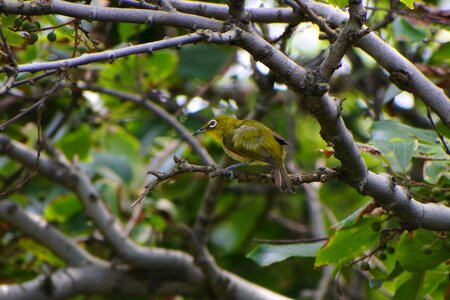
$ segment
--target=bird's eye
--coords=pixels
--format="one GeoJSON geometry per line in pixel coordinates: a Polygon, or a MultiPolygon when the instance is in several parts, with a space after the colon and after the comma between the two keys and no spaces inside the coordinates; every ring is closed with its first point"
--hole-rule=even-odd
{"type": "Polygon", "coordinates": [[[210,120],[208,124],[209,129],[210,128],[212,128],[216,127],[217,123],[217,121],[213,119],[214,120],[210,120]]]}

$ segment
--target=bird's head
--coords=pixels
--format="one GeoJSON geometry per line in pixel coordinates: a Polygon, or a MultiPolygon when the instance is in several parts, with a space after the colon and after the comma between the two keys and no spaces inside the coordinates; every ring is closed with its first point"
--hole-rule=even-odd
{"type": "Polygon", "coordinates": [[[203,127],[196,131],[195,131],[193,135],[198,135],[206,132],[210,134],[221,141],[225,133],[235,127],[236,123],[240,120],[227,116],[219,116],[217,117],[212,119],[207,122],[203,127]]]}

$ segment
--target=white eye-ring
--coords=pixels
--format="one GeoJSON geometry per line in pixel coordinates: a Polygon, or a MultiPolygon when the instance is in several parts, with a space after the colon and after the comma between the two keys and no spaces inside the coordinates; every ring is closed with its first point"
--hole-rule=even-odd
{"type": "Polygon", "coordinates": [[[213,119],[209,121],[208,126],[209,128],[213,128],[216,127],[217,123],[217,121],[213,119]]]}

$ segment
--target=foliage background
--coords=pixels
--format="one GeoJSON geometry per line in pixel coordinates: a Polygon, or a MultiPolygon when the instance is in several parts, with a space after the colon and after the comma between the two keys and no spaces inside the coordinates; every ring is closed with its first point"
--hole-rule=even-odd
{"type": "MultiPolygon", "coordinates": [[[[301,185],[295,194],[281,194],[269,184],[241,183],[234,179],[212,179],[200,173],[186,173],[160,184],[134,209],[131,204],[155,177],[146,174],[149,169],[167,173],[177,165],[172,158],[176,154],[195,164],[206,163],[173,125],[172,119],[191,133],[217,114],[228,114],[259,119],[289,140],[287,165],[292,173],[312,172],[320,167],[337,168],[341,163],[333,155],[332,145],[321,137],[321,128],[308,106],[306,98],[285,85],[283,76],[272,71],[235,45],[203,42],[118,58],[114,57],[64,70],[38,80],[29,80],[37,74],[19,73],[13,78],[17,85],[4,90],[0,104],[2,123],[10,120],[22,110],[41,100],[42,104],[9,126],[2,126],[0,169],[4,205],[0,218],[0,282],[7,288],[40,276],[50,278],[54,272],[71,265],[10,219],[5,203],[17,203],[23,211],[38,215],[87,252],[110,263],[126,263],[119,249],[111,243],[70,184],[42,172],[31,159],[26,163],[7,148],[10,139],[65,165],[86,175],[106,207],[132,241],[148,249],[175,249],[194,255],[193,268],[200,268],[207,281],[210,275],[197,260],[206,255],[197,249],[188,231],[200,229],[203,206],[214,188],[215,206],[211,226],[203,228],[209,236],[207,248],[217,264],[215,271],[221,274],[226,270],[260,286],[289,297],[307,299],[420,299],[426,295],[433,299],[449,298],[448,266],[449,248],[447,233],[414,228],[388,209],[374,208],[372,197],[362,195],[344,181],[334,180],[301,185]],[[297,240],[292,246],[261,245],[254,240],[297,240]],[[327,243],[319,239],[331,237],[327,243]]],[[[447,205],[450,193],[448,150],[443,145],[450,132],[448,127],[416,96],[395,86],[379,63],[356,47],[350,47],[342,61],[342,66],[329,81],[330,94],[342,101],[342,117],[357,143],[369,171],[389,174],[419,202],[447,205]]],[[[18,65],[70,58],[186,34],[186,29],[156,22],[144,24],[75,19],[57,14],[35,16],[2,12],[1,23],[4,37],[11,50],[11,56],[3,43],[2,65],[9,65],[12,55],[18,65]]],[[[380,25],[376,32],[387,44],[396,49],[448,95],[450,84],[450,38],[447,3],[430,1],[413,3],[367,2],[368,26],[380,25]]],[[[287,24],[255,24],[255,29],[305,69],[318,67],[327,55],[330,43],[319,36],[320,30],[313,22],[294,23],[292,32],[286,31],[278,43],[272,40],[282,34],[287,24]]],[[[234,298],[210,284],[191,284],[195,292],[162,290],[117,294],[113,299],[145,299],[149,294],[159,299],[210,297],[234,298]]],[[[225,166],[230,164],[219,145],[206,135],[199,140],[217,164],[225,166]]],[[[111,299],[112,290],[94,292],[79,290],[70,295],[74,299],[111,299]]],[[[116,7],[121,3],[94,1],[89,5],[116,7]]],[[[266,167],[245,167],[245,171],[267,173],[266,167]]],[[[4,68],[0,77],[7,87],[9,71],[4,68]]],[[[261,2],[248,2],[246,7],[258,7],[261,2]]],[[[264,2],[263,6],[278,7],[278,3],[264,2]]],[[[156,272],[160,281],[171,280],[156,272]]],[[[330,2],[343,8],[348,3],[330,2]]],[[[140,265],[130,264],[131,271],[140,265]]]]}

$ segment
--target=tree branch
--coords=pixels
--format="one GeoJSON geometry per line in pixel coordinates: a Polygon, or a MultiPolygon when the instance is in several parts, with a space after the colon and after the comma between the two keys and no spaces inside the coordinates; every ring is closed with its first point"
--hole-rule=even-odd
{"type": "MultiPolygon", "coordinates": [[[[450,100],[445,94],[443,90],[435,85],[418,70],[415,65],[408,60],[378,37],[375,33],[371,32],[359,40],[356,44],[359,47],[371,56],[385,69],[391,74],[391,81],[397,85],[400,89],[411,92],[429,106],[439,117],[447,127],[450,127],[450,100]]],[[[327,19],[328,22],[335,27],[347,21],[348,15],[343,12],[338,10],[331,6],[308,0],[301,0],[306,2],[310,2],[313,10],[319,15],[327,19]]]]}
{"type": "MultiPolygon", "coordinates": [[[[177,11],[185,13],[198,15],[209,18],[213,18],[219,20],[226,20],[230,17],[227,5],[195,1],[185,1],[171,0],[170,3],[177,11]]],[[[290,8],[246,8],[249,14],[252,22],[259,23],[283,23],[300,22],[303,18],[303,16],[296,13],[290,8]]],[[[145,4],[141,5],[138,1],[130,0],[121,0],[121,4],[127,6],[148,8],[149,9],[153,9],[145,4]]]]}
{"type": "Polygon", "coordinates": [[[308,107],[320,124],[322,138],[334,149],[336,158],[340,160],[342,164],[338,177],[352,186],[360,193],[372,196],[379,205],[391,210],[408,226],[415,227],[420,226],[426,229],[435,230],[450,230],[450,208],[441,205],[431,204],[422,204],[412,199],[408,191],[389,179],[391,177],[385,174],[379,175],[367,171],[367,168],[350,133],[346,127],[341,116],[341,101],[335,99],[326,94],[319,96],[322,88],[299,66],[294,64],[289,58],[256,35],[243,30],[239,35],[238,44],[263,63],[283,79],[287,85],[299,94],[303,95],[308,107]]]}
{"type": "MultiPolygon", "coordinates": [[[[42,156],[39,161],[37,167],[38,172],[56,182],[64,186],[77,194],[83,205],[87,216],[91,219],[106,239],[112,246],[120,258],[134,265],[142,267],[150,266],[154,269],[171,267],[178,272],[185,274],[187,278],[193,282],[197,282],[202,280],[199,270],[192,268],[192,258],[180,251],[169,250],[165,250],[157,248],[150,250],[135,244],[127,238],[125,233],[116,219],[111,215],[98,194],[98,192],[88,177],[82,172],[67,162],[51,160],[47,157],[42,156]]],[[[28,166],[33,166],[35,162],[36,153],[23,145],[13,141],[4,135],[0,135],[0,153],[20,162],[28,166]]]]}
{"type": "MultiPolygon", "coordinates": [[[[88,20],[160,24],[176,26],[195,30],[199,28],[210,29],[219,32],[223,26],[222,22],[187,14],[156,11],[149,11],[137,9],[127,9],[100,7],[70,3],[59,0],[53,0],[50,6],[46,1],[40,0],[25,2],[20,2],[12,0],[3,0],[0,12],[35,15],[57,13],[76,18],[80,18],[88,20]]],[[[414,65],[384,42],[373,33],[369,33],[356,44],[370,55],[391,74],[391,80],[404,90],[410,91],[423,100],[443,121],[450,128],[450,101],[443,91],[426,78],[414,65]]],[[[333,27],[337,27],[346,22],[348,18],[347,14],[329,5],[307,0],[301,0],[310,3],[311,8],[320,16],[326,19],[333,27]]],[[[250,11],[253,17],[267,18],[267,22],[290,22],[296,19],[296,15],[291,9],[283,10],[266,9],[260,8],[257,13],[250,11]]],[[[179,5],[201,13],[208,11],[213,11],[226,17],[228,13],[226,6],[205,4],[189,3],[182,1],[176,1],[177,5],[171,4],[180,11],[179,5]]]]}
{"type": "MultiPolygon", "coordinates": [[[[146,53],[167,48],[178,47],[182,45],[199,42],[205,39],[204,35],[196,33],[187,35],[138,45],[130,46],[118,49],[83,55],[78,57],[48,62],[42,62],[26,64],[17,66],[17,72],[35,72],[47,70],[51,70],[61,68],[65,68],[65,69],[100,61],[107,61],[111,63],[118,58],[141,53],[146,53]]],[[[0,72],[4,71],[0,68],[0,72]]]]}
{"type": "Polygon", "coordinates": [[[44,94],[39,100],[29,107],[21,110],[21,112],[12,118],[5,122],[1,124],[0,125],[0,131],[2,131],[7,127],[24,117],[27,114],[37,109],[45,104],[45,103],[60,86],[62,81],[62,79],[58,79],[56,83],[49,89],[44,93],[44,94]]]}
{"type": "Polygon", "coordinates": [[[306,3],[302,1],[297,0],[297,1],[292,3],[293,8],[296,9],[300,9],[304,11],[305,13],[313,23],[317,25],[320,29],[322,31],[328,36],[328,39],[332,42],[336,41],[337,36],[335,32],[330,28],[325,20],[317,15],[310,7],[310,3],[306,3]]]}
{"type": "MultiPolygon", "coordinates": [[[[143,273],[152,279],[151,284],[147,283],[146,287],[159,287],[155,282],[169,270],[169,278],[175,277],[188,286],[205,287],[204,277],[199,269],[195,267],[192,257],[180,251],[157,248],[148,249],[135,244],[127,238],[116,219],[109,213],[100,198],[95,188],[85,174],[65,162],[55,161],[42,156],[36,169],[43,175],[75,192],[83,203],[86,213],[111,245],[121,259],[129,263],[136,268],[143,269],[149,268],[154,271],[143,273]]],[[[273,300],[286,300],[286,298],[249,282],[237,276],[222,270],[216,266],[214,271],[219,273],[226,283],[223,292],[218,299],[228,299],[245,300],[250,299],[273,300]]],[[[4,135],[0,135],[0,153],[29,166],[34,165],[36,153],[19,143],[12,141],[4,135]]],[[[88,287],[96,289],[92,292],[102,292],[100,283],[93,279],[86,281],[97,283],[88,287]]],[[[167,288],[167,294],[175,294],[181,291],[170,284],[167,288]]],[[[75,294],[86,291],[82,285],[77,285],[76,290],[67,289],[75,294]]],[[[91,269],[89,274],[95,274],[97,280],[101,279],[101,268],[96,273],[91,269]]],[[[32,287],[40,286],[41,280],[36,279],[30,283],[32,287]]],[[[116,281],[108,281],[104,287],[111,287],[109,283],[121,282],[120,278],[116,281]]],[[[29,293],[21,299],[29,299],[29,293]]],[[[143,290],[137,289],[132,296],[143,290]]],[[[79,278],[70,274],[69,278],[79,278]]],[[[6,290],[0,288],[0,293],[6,290]]],[[[73,285],[72,279],[68,281],[73,285]]],[[[21,289],[24,285],[18,285],[21,289]]],[[[8,285],[6,291],[10,290],[8,285]]],[[[96,264],[93,268],[98,268],[96,264]]],[[[85,278],[90,279],[90,275],[85,278]]],[[[180,286],[178,283],[175,287],[180,286]]]]}
{"type": "Polygon", "coordinates": [[[96,262],[97,260],[87,252],[70,240],[59,231],[38,216],[23,210],[16,203],[2,199],[0,202],[0,219],[2,219],[49,249],[59,257],[65,261],[69,266],[81,266],[96,262]]]}
{"type": "Polygon", "coordinates": [[[244,24],[249,24],[250,21],[249,16],[245,8],[245,0],[226,0],[226,2],[229,8],[229,15],[235,18],[244,24]]]}
{"type": "Polygon", "coordinates": [[[17,64],[13,54],[4,34],[3,29],[2,23],[0,21],[0,41],[1,39],[2,48],[4,48],[4,52],[6,56],[7,60],[9,60],[9,64],[5,69],[7,76],[5,83],[0,89],[0,96],[5,94],[6,93],[12,88],[15,78],[17,75],[17,64]]]}
{"type": "Polygon", "coordinates": [[[319,72],[322,80],[328,82],[335,70],[336,70],[341,66],[341,62],[346,52],[361,36],[361,29],[365,22],[366,18],[366,14],[361,0],[348,0],[350,17],[335,41],[331,46],[330,51],[321,64],[319,68],[319,72]]]}
{"type": "Polygon", "coordinates": [[[175,295],[180,294],[197,298],[202,294],[203,287],[198,284],[193,286],[191,283],[183,281],[182,274],[172,271],[162,271],[141,270],[133,269],[127,266],[114,266],[107,264],[95,264],[76,268],[68,268],[60,269],[48,276],[42,275],[31,280],[23,283],[12,285],[2,285],[0,288],[0,299],[26,300],[30,299],[37,300],[64,299],[70,298],[82,294],[95,294],[118,295],[125,297],[138,296],[175,295]]]}
{"type": "MultiPolygon", "coordinates": [[[[187,173],[202,173],[209,176],[211,178],[219,177],[228,178],[234,178],[239,180],[239,182],[254,182],[264,184],[273,183],[273,176],[270,174],[264,174],[252,173],[235,170],[222,169],[215,165],[208,165],[204,166],[191,164],[184,159],[174,156],[174,160],[177,165],[175,169],[168,173],[161,173],[157,171],[150,170],[148,173],[153,175],[158,179],[146,187],[147,194],[159,184],[180,174],[187,173]]],[[[309,174],[290,174],[289,176],[293,184],[297,185],[305,183],[318,182],[325,182],[334,178],[335,172],[332,170],[325,168],[321,168],[318,170],[309,174]]],[[[136,205],[139,201],[139,199],[132,205],[136,205]]]]}
{"type": "Polygon", "coordinates": [[[0,8],[0,12],[17,14],[34,15],[59,14],[79,19],[83,19],[89,21],[104,21],[147,24],[148,26],[155,24],[174,26],[192,30],[203,29],[209,29],[220,32],[223,26],[223,22],[198,16],[176,12],[154,11],[138,9],[130,9],[87,5],[58,0],[47,1],[45,0],[37,0],[20,2],[15,0],[3,0],[0,8]]]}

